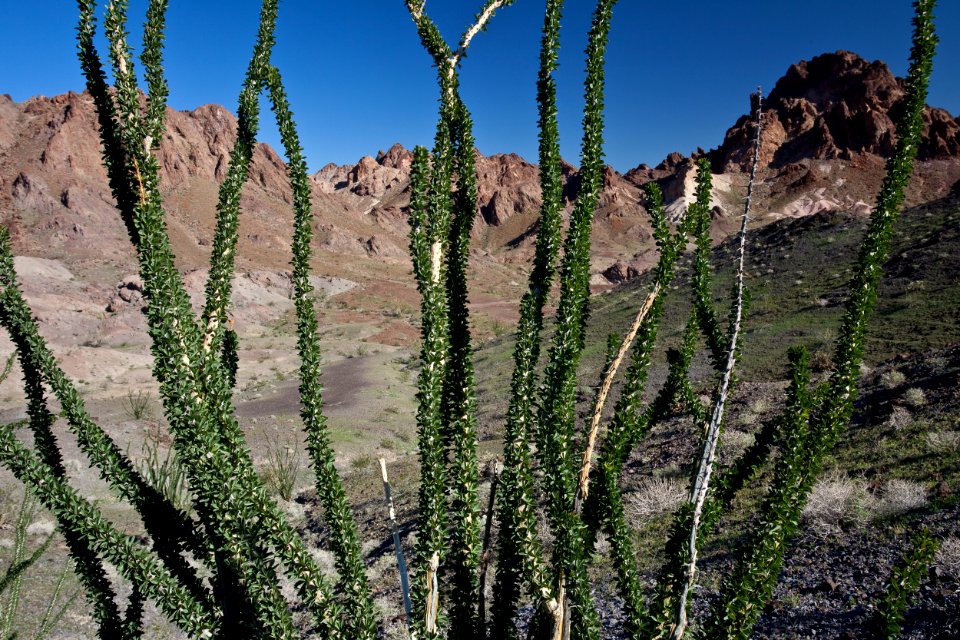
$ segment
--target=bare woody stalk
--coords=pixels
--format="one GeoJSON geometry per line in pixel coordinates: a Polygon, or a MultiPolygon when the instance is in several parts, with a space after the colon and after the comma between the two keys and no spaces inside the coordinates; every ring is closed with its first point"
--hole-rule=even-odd
{"type": "Polygon", "coordinates": [[[616,375],[639,330],[646,318],[662,289],[660,282],[655,282],[653,287],[638,311],[627,333],[621,342],[616,353],[605,370],[602,382],[595,401],[585,449],[582,458],[574,504],[574,513],[581,514],[583,503],[589,493],[589,481],[594,451],[605,404],[616,375]]]}
{"type": "MultiPolygon", "coordinates": [[[[654,402],[647,406],[643,401],[643,394],[659,326],[664,310],[664,297],[674,276],[675,263],[687,241],[687,235],[696,218],[696,213],[708,203],[709,190],[699,189],[697,202],[687,214],[675,234],[670,232],[663,206],[662,194],[654,182],[646,185],[648,209],[660,253],[653,287],[658,293],[639,327],[621,394],[617,401],[594,471],[596,488],[588,494],[584,507],[584,515],[588,530],[588,549],[601,529],[607,532],[617,576],[618,589],[623,599],[628,633],[636,635],[641,627],[646,613],[643,590],[636,566],[637,560],[619,486],[621,470],[631,452],[657,421],[663,418],[685,392],[686,371],[695,343],[695,325],[691,324],[681,352],[668,354],[670,375],[654,402]]],[[[703,181],[706,169],[702,166],[698,168],[698,183],[703,181]]]]}
{"type": "Polygon", "coordinates": [[[689,500],[693,508],[687,552],[686,578],[682,586],[676,607],[676,622],[671,636],[672,640],[682,640],[688,624],[687,607],[689,595],[695,583],[697,566],[698,540],[701,518],[709,490],[726,402],[737,360],[738,344],[744,305],[744,275],[748,226],[751,203],[759,160],[759,152],[762,129],[762,93],[758,86],[755,119],[756,128],[751,171],[738,238],[739,242],[734,304],[730,330],[727,337],[727,352],[726,363],[714,399],[710,420],[706,426],[702,452],[689,500]]]}
{"type": "Polygon", "coordinates": [[[398,568],[407,627],[409,628],[412,616],[412,609],[407,567],[401,543],[398,525],[396,519],[396,513],[385,458],[378,458],[380,467],[385,499],[398,568]]]}

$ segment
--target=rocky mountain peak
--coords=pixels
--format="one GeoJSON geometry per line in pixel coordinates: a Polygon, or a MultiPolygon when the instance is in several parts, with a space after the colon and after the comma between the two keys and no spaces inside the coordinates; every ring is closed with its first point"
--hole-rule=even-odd
{"type": "MultiPolygon", "coordinates": [[[[764,101],[765,128],[760,146],[766,175],[763,193],[755,200],[758,222],[827,211],[868,212],[882,172],[883,160],[896,142],[895,122],[904,94],[903,83],[881,62],[872,62],[842,50],[791,65],[764,101]]],[[[108,256],[127,266],[125,230],[117,218],[103,168],[94,105],[89,94],[71,92],[56,97],[36,97],[19,104],[0,94],[0,220],[9,225],[20,250],[81,256],[77,261],[108,256]]],[[[679,220],[693,196],[696,160],[706,154],[713,165],[712,236],[717,241],[735,230],[734,210],[739,209],[752,152],[753,125],[745,115],[728,131],[723,144],[712,152],[672,153],[654,167],[644,164],[622,174],[607,166],[595,214],[594,233],[598,286],[629,279],[649,268],[656,261],[642,186],[656,180],[664,195],[667,215],[679,220]],[[617,266],[600,277],[603,265],[617,266]]],[[[327,255],[404,263],[412,152],[398,143],[349,164],[327,164],[311,178],[319,244],[327,255]]],[[[220,105],[203,105],[191,111],[167,110],[167,126],[157,154],[175,242],[191,256],[184,264],[203,264],[208,250],[219,183],[225,178],[238,123],[233,113],[220,105]]],[[[474,236],[486,259],[517,265],[529,256],[541,201],[538,166],[513,153],[485,156],[476,152],[478,207],[474,236]]],[[[257,144],[243,196],[243,250],[271,268],[286,264],[289,232],[285,221],[291,199],[284,161],[269,145],[257,144]]],[[[946,162],[920,164],[922,190],[907,194],[912,203],[942,197],[960,184],[960,121],[941,109],[927,108],[920,159],[953,159],[946,162]]],[[[580,188],[579,168],[562,163],[564,209],[571,210],[580,188]]]]}
{"type": "Polygon", "coordinates": [[[883,61],[870,62],[854,53],[842,50],[832,53],[826,53],[790,66],[784,76],[779,79],[767,99],[772,105],[793,99],[802,99],[814,105],[819,110],[830,110],[838,101],[860,106],[870,106],[875,109],[886,111],[904,96],[903,81],[895,77],[883,61]]]}
{"type": "Polygon", "coordinates": [[[385,152],[381,150],[376,157],[376,162],[382,166],[400,170],[409,170],[413,158],[413,154],[399,143],[395,143],[385,152]]]}
{"type": "MultiPolygon", "coordinates": [[[[851,160],[857,155],[890,156],[897,141],[895,121],[902,108],[905,91],[903,79],[896,77],[882,61],[870,62],[852,52],[836,51],[791,65],[764,101],[764,129],[761,139],[761,164],[779,168],[804,159],[851,160]]],[[[927,107],[924,114],[925,130],[919,154],[921,160],[960,156],[960,123],[942,109],[927,107]]],[[[753,128],[749,116],[743,116],[727,133],[722,145],[710,154],[716,170],[747,170],[751,159],[753,128]]]]}

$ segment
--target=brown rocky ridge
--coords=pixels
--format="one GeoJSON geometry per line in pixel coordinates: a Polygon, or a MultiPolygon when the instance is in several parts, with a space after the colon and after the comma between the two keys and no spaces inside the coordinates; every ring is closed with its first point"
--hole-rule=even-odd
{"type": "MultiPolygon", "coordinates": [[[[19,104],[0,96],[0,220],[11,229],[17,254],[66,268],[80,286],[75,295],[103,316],[63,335],[113,334],[117,314],[135,298],[133,253],[112,203],[102,166],[93,103],[86,93],[69,93],[51,98],[37,97],[19,104]]],[[[754,213],[756,224],[828,211],[869,212],[881,177],[884,158],[896,140],[895,119],[903,97],[903,83],[881,62],[869,62],[849,52],[836,52],[792,65],[765,100],[760,177],[754,213]]],[[[334,286],[338,314],[359,313],[358,319],[380,327],[387,316],[399,327],[407,322],[391,315],[398,304],[413,311],[418,304],[406,252],[411,152],[398,144],[349,165],[328,164],[312,176],[318,274],[354,286],[334,286]]],[[[643,164],[623,174],[608,167],[594,223],[593,286],[599,290],[638,276],[655,262],[656,254],[644,206],[643,185],[656,180],[664,191],[668,212],[675,221],[682,215],[693,194],[696,157],[707,156],[713,164],[713,237],[718,241],[735,230],[745,185],[752,126],[745,115],[728,131],[720,147],[686,156],[674,152],[654,168],[643,164]]],[[[476,284],[471,294],[479,322],[511,322],[533,248],[540,198],[537,166],[514,154],[478,155],[478,207],[471,267],[476,284]]],[[[181,268],[197,294],[202,288],[214,225],[218,183],[224,177],[236,130],[236,118],[224,107],[209,104],[187,112],[168,110],[168,126],[158,152],[170,234],[181,268]]],[[[284,161],[269,145],[259,144],[255,152],[250,179],[243,192],[239,252],[239,270],[260,293],[249,290],[246,301],[273,300],[274,289],[264,283],[262,273],[283,279],[288,272],[291,219],[284,161]]],[[[960,122],[942,109],[928,108],[920,158],[907,203],[935,200],[955,189],[960,177],[960,122]]],[[[564,165],[565,203],[571,208],[579,184],[577,167],[564,165]]],[[[258,324],[264,313],[239,305],[235,310],[238,322],[258,324]]],[[[415,332],[405,330],[381,337],[386,342],[415,339],[415,332]]]]}

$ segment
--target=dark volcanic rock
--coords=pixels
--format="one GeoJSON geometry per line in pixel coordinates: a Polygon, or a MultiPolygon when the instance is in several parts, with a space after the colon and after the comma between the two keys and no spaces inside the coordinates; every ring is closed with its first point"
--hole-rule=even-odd
{"type": "Polygon", "coordinates": [[[602,272],[603,277],[613,284],[619,284],[635,278],[639,276],[637,269],[623,262],[617,262],[602,272]]]}

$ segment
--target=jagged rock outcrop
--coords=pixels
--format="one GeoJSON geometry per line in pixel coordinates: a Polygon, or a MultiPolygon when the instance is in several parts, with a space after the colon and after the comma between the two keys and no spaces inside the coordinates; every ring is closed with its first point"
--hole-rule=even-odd
{"type": "MultiPolygon", "coordinates": [[[[882,62],[869,62],[849,52],[836,52],[793,65],[766,98],[761,153],[765,173],[754,204],[757,222],[838,210],[861,214],[870,211],[886,157],[896,140],[895,121],[904,93],[903,84],[882,62]]],[[[89,94],[73,92],[50,98],[36,97],[19,104],[0,94],[0,221],[9,225],[18,251],[33,254],[56,253],[76,273],[104,258],[113,259],[116,280],[133,269],[132,251],[114,207],[102,165],[95,110],[89,94]]],[[[752,150],[753,128],[745,115],[728,131],[723,144],[712,152],[672,153],[656,166],[641,165],[622,174],[610,167],[605,170],[593,228],[598,279],[608,264],[610,279],[622,279],[648,268],[656,260],[642,186],[655,180],[663,190],[668,216],[678,220],[693,197],[696,158],[707,155],[714,168],[712,237],[718,241],[734,230],[752,150]]],[[[398,143],[350,165],[327,164],[311,177],[318,258],[351,278],[361,278],[368,261],[403,267],[406,257],[412,152],[398,143]]],[[[167,127],[158,154],[171,238],[186,271],[208,263],[219,182],[225,177],[236,134],[237,119],[223,106],[206,105],[190,111],[167,110],[167,127]]],[[[474,232],[478,256],[499,266],[523,264],[533,251],[534,219],[541,205],[538,167],[515,154],[477,154],[478,208],[474,232]]],[[[284,161],[273,149],[261,143],[255,150],[248,183],[243,191],[239,255],[255,268],[278,269],[288,264],[290,196],[284,161]]],[[[917,166],[922,176],[907,201],[916,202],[946,196],[960,179],[960,121],[941,109],[927,108],[920,159],[938,161],[917,166]]],[[[563,205],[570,211],[579,191],[580,177],[577,167],[563,163],[563,205]]],[[[101,311],[115,292],[101,302],[101,311]]]]}
{"type": "Polygon", "coordinates": [[[139,275],[131,274],[122,279],[117,285],[115,293],[111,299],[105,310],[109,313],[115,313],[130,306],[135,307],[139,305],[143,301],[144,287],[143,282],[139,275]]]}
{"type": "Polygon", "coordinates": [[[498,154],[488,157],[477,155],[477,174],[478,202],[481,215],[486,222],[493,225],[501,225],[513,215],[538,212],[542,203],[538,167],[526,161],[516,154],[498,154]]]}
{"type": "Polygon", "coordinates": [[[634,279],[640,275],[639,271],[634,267],[623,262],[618,261],[603,271],[602,276],[609,282],[613,284],[619,284],[634,279]]]}
{"type": "MultiPolygon", "coordinates": [[[[895,77],[882,61],[870,62],[849,51],[837,51],[792,65],[764,101],[764,129],[761,139],[761,164],[777,167],[809,158],[850,160],[857,154],[871,154],[885,157],[891,155],[897,138],[895,122],[901,110],[905,91],[903,79],[895,77]]],[[[960,124],[944,110],[928,107],[924,112],[925,130],[918,156],[920,160],[960,156],[960,124]]],[[[710,155],[716,171],[747,170],[751,159],[753,132],[748,116],[743,116],[727,133],[723,144],[710,155]]]]}

